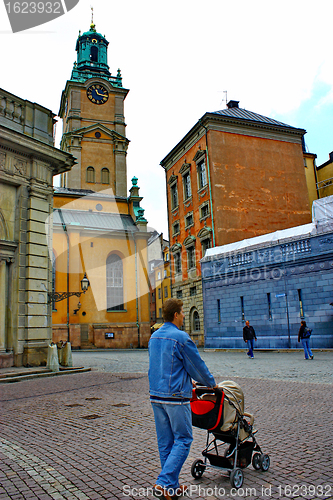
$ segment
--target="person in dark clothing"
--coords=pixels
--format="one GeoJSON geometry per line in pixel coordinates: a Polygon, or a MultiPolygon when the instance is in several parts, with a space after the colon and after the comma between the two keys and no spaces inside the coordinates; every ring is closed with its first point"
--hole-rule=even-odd
{"type": "Polygon", "coordinates": [[[303,347],[305,356],[305,359],[313,359],[313,357],[314,357],[309,344],[310,339],[309,337],[305,338],[304,333],[307,328],[306,323],[303,319],[301,322],[301,326],[299,330],[298,337],[298,342],[302,342],[303,347]]]}
{"type": "Polygon", "coordinates": [[[252,360],[254,357],[253,351],[254,347],[254,340],[257,341],[257,339],[254,328],[250,325],[249,321],[247,320],[245,324],[247,325],[243,328],[243,336],[244,342],[248,344],[249,349],[247,353],[247,354],[252,360]]]}

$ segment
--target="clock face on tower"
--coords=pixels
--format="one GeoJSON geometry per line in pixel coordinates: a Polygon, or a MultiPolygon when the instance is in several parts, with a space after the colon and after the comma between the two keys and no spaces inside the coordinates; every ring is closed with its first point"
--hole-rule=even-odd
{"type": "Polygon", "coordinates": [[[108,91],[103,85],[99,84],[95,84],[88,87],[87,92],[87,96],[89,100],[95,104],[99,104],[98,105],[106,103],[108,99],[109,95],[108,91]]]}

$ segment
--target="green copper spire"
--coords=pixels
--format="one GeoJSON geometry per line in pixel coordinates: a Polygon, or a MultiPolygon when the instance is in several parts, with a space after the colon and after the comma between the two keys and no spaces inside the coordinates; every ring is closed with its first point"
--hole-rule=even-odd
{"type": "Polygon", "coordinates": [[[71,80],[82,82],[84,82],[88,79],[95,77],[106,79],[115,87],[122,87],[122,79],[119,69],[116,77],[112,77],[109,68],[107,58],[107,51],[109,43],[104,36],[96,31],[96,27],[93,21],[93,8],[92,11],[92,18],[89,31],[82,33],[80,32],[76,43],[77,59],[72,71],[71,80]]]}

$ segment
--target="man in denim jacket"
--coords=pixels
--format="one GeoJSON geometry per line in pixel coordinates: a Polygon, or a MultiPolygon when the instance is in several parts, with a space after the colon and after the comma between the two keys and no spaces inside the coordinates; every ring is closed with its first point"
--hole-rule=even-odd
{"type": "Polygon", "coordinates": [[[192,423],[190,401],[193,386],[192,379],[207,387],[216,387],[215,381],[199,354],[196,346],[187,333],[180,329],[184,322],[183,303],[180,299],[170,298],[163,305],[163,316],[165,323],[151,337],[149,344],[149,372],[150,398],[154,413],[157,438],[161,465],[162,469],[157,479],[153,492],[156,497],[169,500],[183,494],[186,490],[186,486],[179,486],[179,475],[183,464],[188,456],[193,438],[192,433],[192,423]]]}

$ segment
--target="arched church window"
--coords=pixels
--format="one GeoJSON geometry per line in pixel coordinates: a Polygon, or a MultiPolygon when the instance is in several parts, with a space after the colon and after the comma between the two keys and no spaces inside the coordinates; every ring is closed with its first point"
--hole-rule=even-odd
{"type": "Polygon", "coordinates": [[[112,254],[108,256],[106,263],[106,281],[107,303],[107,311],[111,311],[124,310],[123,291],[123,265],[122,260],[117,254],[112,254]]]}
{"type": "Polygon", "coordinates": [[[90,165],[87,169],[86,176],[86,181],[89,183],[95,183],[95,169],[91,166],[90,165]]]}
{"type": "Polygon", "coordinates": [[[97,62],[98,60],[98,48],[96,46],[92,46],[91,48],[90,55],[90,60],[93,62],[97,62]]]}
{"type": "Polygon", "coordinates": [[[101,180],[102,184],[109,184],[109,170],[107,168],[103,168],[101,171],[101,180]]]}

